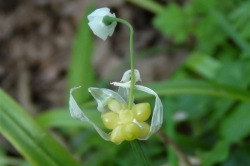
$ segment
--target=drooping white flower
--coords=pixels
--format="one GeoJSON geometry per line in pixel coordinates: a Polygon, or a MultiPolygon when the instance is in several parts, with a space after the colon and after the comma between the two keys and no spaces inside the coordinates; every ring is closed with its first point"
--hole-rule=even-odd
{"type": "Polygon", "coordinates": [[[114,13],[112,14],[110,13],[110,9],[108,8],[99,8],[101,9],[97,9],[89,15],[87,17],[89,21],[88,25],[89,25],[94,34],[104,40],[106,40],[108,36],[112,36],[113,33],[116,26],[117,22],[113,21],[110,25],[106,25],[103,23],[103,19],[105,16],[116,17],[114,13]]]}
{"type": "MultiPolygon", "coordinates": [[[[102,114],[101,118],[103,122],[106,127],[113,130],[111,133],[106,133],[92,122],[81,110],[72,96],[72,92],[79,87],[73,88],[70,91],[70,97],[69,104],[71,116],[76,119],[90,123],[96,130],[103,139],[119,144],[124,140],[134,140],[132,139],[147,140],[153,134],[160,129],[163,121],[163,107],[160,99],[156,93],[152,90],[144,86],[139,85],[135,85],[134,89],[145,92],[151,94],[155,96],[155,104],[151,120],[150,125],[145,121],[149,118],[150,114],[147,110],[146,115],[142,118],[139,114],[135,116],[135,112],[138,107],[150,109],[149,103],[145,103],[134,105],[131,110],[127,109],[127,105],[129,96],[130,81],[131,71],[129,70],[124,73],[121,82],[110,83],[119,87],[118,93],[113,91],[109,89],[101,88],[89,88],[89,91],[95,99],[98,105],[97,110],[102,114]],[[131,132],[129,127],[132,127],[131,132]],[[131,139],[129,138],[132,133],[131,139]]],[[[134,70],[135,76],[135,84],[137,81],[141,81],[140,75],[138,70],[134,70]]],[[[139,111],[143,111],[141,108],[139,111]]]]}

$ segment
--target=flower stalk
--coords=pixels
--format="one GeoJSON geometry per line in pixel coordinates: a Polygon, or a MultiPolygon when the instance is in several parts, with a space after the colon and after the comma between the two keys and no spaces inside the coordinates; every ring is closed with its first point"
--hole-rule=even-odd
{"type": "MultiPolygon", "coordinates": [[[[131,75],[130,89],[128,105],[128,109],[130,109],[132,108],[133,98],[134,87],[135,83],[134,70],[134,59],[133,44],[134,32],[133,28],[130,23],[122,19],[108,16],[105,16],[103,19],[104,24],[108,25],[112,23],[114,21],[119,22],[124,24],[129,28],[130,32],[130,57],[131,75]]],[[[143,166],[149,166],[147,159],[137,139],[133,141],[130,141],[131,146],[140,165],[143,166]]]]}
{"type": "Polygon", "coordinates": [[[131,109],[132,108],[133,98],[133,94],[135,81],[134,72],[134,59],[133,44],[134,32],[133,28],[130,23],[129,23],[126,21],[122,19],[108,16],[105,16],[103,19],[104,24],[109,25],[113,22],[116,21],[114,22],[119,22],[125,24],[130,30],[130,59],[131,73],[131,77],[130,90],[128,106],[128,109],[131,109]]]}

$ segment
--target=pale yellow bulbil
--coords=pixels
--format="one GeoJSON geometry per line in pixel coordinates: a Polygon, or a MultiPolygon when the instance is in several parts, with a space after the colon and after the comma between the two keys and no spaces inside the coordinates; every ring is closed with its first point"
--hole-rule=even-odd
{"type": "Polygon", "coordinates": [[[105,126],[109,129],[113,129],[110,138],[111,141],[118,144],[125,140],[131,141],[139,137],[140,138],[145,138],[148,134],[150,131],[150,127],[148,123],[144,122],[146,120],[150,117],[151,112],[149,103],[145,103],[137,104],[131,110],[126,107],[128,107],[126,103],[121,103],[114,99],[110,99],[107,104],[110,111],[106,112],[101,115],[101,118],[105,126]]]}
{"type": "Polygon", "coordinates": [[[134,117],[132,111],[128,109],[124,110],[121,110],[119,116],[120,121],[124,124],[131,123],[133,121],[134,117]]]}
{"type": "Polygon", "coordinates": [[[137,104],[133,106],[132,111],[134,116],[137,121],[142,122],[146,120],[150,117],[151,113],[151,109],[149,103],[139,103],[141,104],[137,104]]]}
{"type": "Polygon", "coordinates": [[[110,99],[108,103],[108,107],[110,110],[119,114],[120,108],[121,110],[121,105],[117,100],[111,99],[110,99]]]}
{"type": "Polygon", "coordinates": [[[144,122],[138,122],[139,130],[139,137],[142,138],[146,137],[148,135],[150,131],[150,127],[148,123],[144,122]]]}
{"type": "Polygon", "coordinates": [[[117,113],[110,111],[109,112],[103,113],[101,116],[102,121],[106,128],[111,129],[113,129],[119,125],[119,117],[117,113]]]}
{"type": "Polygon", "coordinates": [[[121,109],[125,110],[125,109],[129,108],[128,107],[126,103],[120,103],[121,107],[121,109]]]}
{"type": "Polygon", "coordinates": [[[111,142],[118,143],[122,143],[120,142],[124,141],[124,137],[121,131],[123,126],[124,125],[118,125],[112,132],[110,138],[111,142]]]}
{"type": "Polygon", "coordinates": [[[129,123],[127,124],[126,124],[122,127],[121,132],[122,130],[122,135],[123,135],[125,140],[131,141],[135,139],[139,136],[139,127],[134,123],[129,123]]]}

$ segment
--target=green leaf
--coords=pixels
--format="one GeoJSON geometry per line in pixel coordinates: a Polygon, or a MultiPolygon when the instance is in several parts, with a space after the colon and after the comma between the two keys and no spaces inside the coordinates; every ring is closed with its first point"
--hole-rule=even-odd
{"type": "Polygon", "coordinates": [[[140,7],[152,12],[156,14],[161,13],[163,11],[163,7],[159,4],[156,2],[152,0],[146,0],[148,1],[142,0],[126,0],[136,5],[140,6],[140,7]]]}
{"type": "MultiPolygon", "coordinates": [[[[62,109],[50,110],[45,112],[39,115],[36,120],[42,126],[46,128],[58,127],[75,128],[79,127],[84,128],[90,128],[94,130],[94,127],[88,123],[77,120],[71,117],[70,114],[69,110],[65,108],[66,109],[62,109]]],[[[104,127],[100,117],[102,115],[95,109],[84,109],[83,107],[84,114],[86,114],[89,119],[99,127],[101,127],[103,130],[104,128],[104,127]]]]}
{"type": "MultiPolygon", "coordinates": [[[[250,70],[250,65],[249,61],[233,61],[235,62],[231,62],[221,63],[221,64],[219,68],[215,74],[215,81],[222,84],[226,84],[243,88],[243,89],[247,89],[247,88],[250,83],[250,74],[249,76],[250,70]]],[[[220,120],[224,118],[225,117],[227,112],[228,112],[235,102],[234,100],[222,99],[213,102],[215,112],[214,110],[208,122],[204,128],[204,132],[213,127],[220,122],[220,120]]]]}
{"type": "Polygon", "coordinates": [[[177,100],[175,103],[175,110],[181,110],[185,111],[186,114],[187,112],[187,119],[192,119],[192,120],[201,118],[201,117],[205,115],[210,111],[210,107],[208,107],[212,102],[212,98],[209,96],[203,96],[185,95],[181,95],[183,96],[178,96],[177,100]]]}
{"type": "Polygon", "coordinates": [[[238,149],[233,151],[231,156],[230,156],[228,161],[227,161],[221,166],[249,166],[250,164],[250,160],[249,155],[250,157],[250,151],[248,146],[248,148],[242,147],[240,148],[242,149],[238,149]]]}
{"type": "Polygon", "coordinates": [[[210,54],[214,54],[216,52],[216,48],[224,42],[226,41],[226,35],[224,31],[219,26],[214,18],[207,15],[207,16],[200,19],[198,24],[195,26],[195,30],[194,33],[197,39],[197,50],[200,50],[210,54]]]}
{"type": "Polygon", "coordinates": [[[223,84],[227,84],[233,86],[241,87],[242,88],[246,88],[250,83],[250,61],[244,60],[246,61],[241,60],[243,61],[235,61],[222,63],[220,67],[217,71],[215,76],[216,80],[216,82],[223,84]]]}
{"type": "MultiPolygon", "coordinates": [[[[205,81],[185,80],[187,81],[173,81],[161,82],[153,83],[146,85],[148,87],[152,89],[160,96],[173,95],[194,94],[206,95],[219,97],[230,98],[243,101],[250,102],[250,92],[236,87],[230,86],[223,84],[218,84],[206,82],[205,81]]],[[[135,91],[135,99],[141,99],[146,98],[152,96],[150,95],[139,91],[135,91]]]]}
{"type": "Polygon", "coordinates": [[[84,14],[79,26],[78,26],[76,35],[73,47],[72,52],[71,62],[68,74],[68,93],[71,88],[78,86],[82,86],[81,90],[78,91],[73,94],[75,98],[78,103],[82,103],[86,101],[91,97],[90,93],[88,93],[88,88],[93,85],[95,81],[93,68],[91,64],[91,60],[93,49],[93,35],[88,25],[87,15],[88,15],[91,10],[92,12],[93,7],[91,6],[86,10],[88,11],[84,14]]]}
{"type": "Polygon", "coordinates": [[[185,66],[199,74],[204,77],[210,79],[214,79],[216,74],[216,72],[221,65],[219,61],[216,60],[210,56],[204,53],[200,52],[193,52],[188,58],[185,63],[185,66]]]}
{"type": "Polygon", "coordinates": [[[185,19],[186,18],[184,13],[179,6],[174,3],[170,3],[164,10],[164,11],[154,18],[153,22],[154,26],[160,30],[164,35],[173,37],[176,43],[180,43],[184,42],[187,38],[188,32],[187,23],[185,19]]]}
{"type": "Polygon", "coordinates": [[[202,153],[201,156],[202,162],[203,164],[201,165],[206,166],[212,166],[219,162],[222,162],[226,160],[229,154],[229,143],[225,141],[222,140],[222,141],[217,142],[215,146],[213,147],[211,151],[202,153]]]}
{"type": "Polygon", "coordinates": [[[79,165],[67,151],[46,131],[39,125],[36,122],[29,114],[3,91],[0,88],[0,95],[1,99],[0,108],[0,119],[1,117],[0,133],[4,135],[13,146],[34,166],[46,166],[44,165],[52,166],[73,165],[77,166],[79,165]]]}
{"type": "Polygon", "coordinates": [[[250,104],[248,103],[244,103],[240,105],[240,106],[233,110],[233,111],[229,116],[225,117],[221,123],[220,131],[220,135],[226,140],[230,142],[236,142],[240,140],[249,135],[250,135],[250,104]]]}
{"type": "Polygon", "coordinates": [[[0,155],[0,164],[1,166],[12,165],[23,166],[28,164],[27,161],[23,160],[24,159],[15,158],[11,157],[3,156],[0,155]]]}
{"type": "Polygon", "coordinates": [[[241,37],[232,27],[233,27],[230,23],[219,11],[212,7],[207,4],[206,1],[201,1],[207,9],[207,10],[211,16],[212,15],[215,18],[218,24],[233,40],[242,50],[249,58],[250,56],[250,50],[249,43],[242,38],[241,37]]]}

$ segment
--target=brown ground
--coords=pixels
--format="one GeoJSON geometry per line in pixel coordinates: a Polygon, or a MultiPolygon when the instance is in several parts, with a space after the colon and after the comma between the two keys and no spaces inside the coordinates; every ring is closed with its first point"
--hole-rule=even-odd
{"type": "MultiPolygon", "coordinates": [[[[74,38],[75,31],[80,19],[86,8],[88,0],[27,0],[0,0],[0,86],[23,105],[25,109],[34,114],[38,111],[62,106],[65,102],[66,88],[66,75],[70,60],[72,43],[74,38]]],[[[97,3],[99,7],[109,7],[117,16],[125,19],[131,23],[135,29],[135,51],[139,52],[151,47],[160,47],[171,46],[171,41],[162,35],[156,30],[152,26],[151,22],[154,15],[134,5],[121,0],[118,1],[104,0],[97,3]]],[[[104,78],[116,67],[123,63],[123,59],[129,56],[129,36],[127,28],[124,26],[118,25],[114,35],[105,42],[100,39],[96,38],[96,47],[93,59],[94,68],[97,74],[100,79],[104,78]]],[[[181,50],[168,53],[153,53],[144,58],[140,58],[136,63],[136,67],[140,70],[144,84],[146,82],[166,79],[170,74],[183,60],[186,56],[186,52],[181,50]]],[[[114,79],[119,81],[121,75],[117,72],[117,76],[114,79]]]]}

